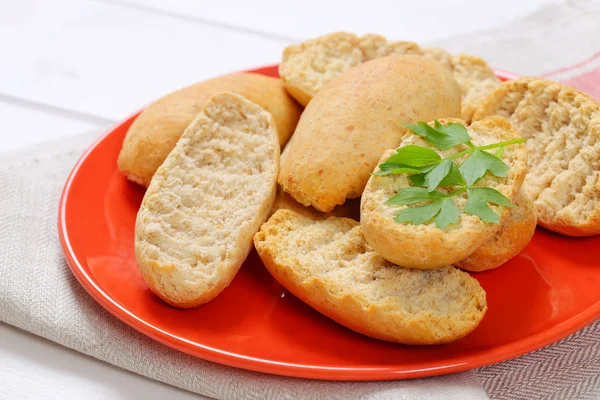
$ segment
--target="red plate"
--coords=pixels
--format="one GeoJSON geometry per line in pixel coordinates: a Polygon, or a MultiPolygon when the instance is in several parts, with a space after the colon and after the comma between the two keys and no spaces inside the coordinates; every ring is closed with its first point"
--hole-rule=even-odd
{"type": "MultiPolygon", "coordinates": [[[[487,293],[489,310],[480,326],[465,338],[449,345],[426,347],[412,347],[378,341],[350,331],[318,313],[285,291],[267,272],[256,253],[252,252],[231,285],[213,301],[197,309],[181,310],[166,305],[149,291],[138,273],[133,251],[134,223],[144,192],[140,187],[127,181],[117,168],[116,160],[126,132],[135,115],[118,125],[96,142],[83,156],[73,170],[65,186],[60,203],[59,230],[64,253],[74,274],[93,298],[110,312],[137,330],[167,345],[201,358],[240,368],[298,377],[337,380],[374,380],[422,377],[466,370],[505,360],[545,346],[587,325],[600,316],[600,238],[571,239],[538,229],[532,241],[522,253],[501,268],[475,275],[487,293]]],[[[267,67],[257,72],[277,77],[277,67],[267,67]]]]}

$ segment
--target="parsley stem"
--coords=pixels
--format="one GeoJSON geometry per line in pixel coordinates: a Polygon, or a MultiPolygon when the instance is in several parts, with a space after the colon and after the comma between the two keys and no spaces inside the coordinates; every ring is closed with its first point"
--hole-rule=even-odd
{"type": "Polygon", "coordinates": [[[478,148],[469,148],[469,149],[462,151],[446,158],[443,160],[452,160],[463,156],[474,152],[478,148]]]}
{"type": "Polygon", "coordinates": [[[508,146],[508,145],[524,143],[526,140],[523,138],[517,138],[519,139],[515,139],[498,143],[482,146],[478,147],[479,150],[485,150],[495,148],[508,146]]]}
{"type": "Polygon", "coordinates": [[[466,187],[463,187],[445,195],[446,198],[450,198],[462,193],[466,191],[466,187]]]}
{"type": "Polygon", "coordinates": [[[445,160],[452,160],[474,152],[476,150],[484,150],[496,148],[502,148],[509,145],[523,143],[524,143],[526,139],[521,138],[515,139],[498,143],[491,144],[478,147],[475,146],[468,149],[455,154],[444,159],[445,160]]]}

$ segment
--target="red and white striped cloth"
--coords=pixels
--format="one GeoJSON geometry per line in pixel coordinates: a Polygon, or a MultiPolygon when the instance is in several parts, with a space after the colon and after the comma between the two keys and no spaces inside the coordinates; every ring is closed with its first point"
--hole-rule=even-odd
{"type": "MultiPolygon", "coordinates": [[[[548,79],[559,81],[576,88],[591,95],[597,99],[600,99],[600,51],[591,57],[578,63],[557,70],[553,72],[542,74],[542,76],[548,79]]],[[[600,36],[600,17],[599,20],[598,36],[600,36]]]]}
{"type": "Polygon", "coordinates": [[[481,56],[492,66],[522,76],[540,76],[565,83],[600,99],[600,2],[596,0],[571,0],[564,3],[547,5],[533,14],[504,27],[476,34],[452,38],[434,44],[455,52],[463,52],[481,56]]]}

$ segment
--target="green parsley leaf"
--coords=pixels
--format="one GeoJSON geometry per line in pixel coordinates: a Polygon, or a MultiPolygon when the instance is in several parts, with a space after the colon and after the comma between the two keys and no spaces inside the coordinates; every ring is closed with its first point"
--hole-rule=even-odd
{"type": "Polygon", "coordinates": [[[491,203],[509,207],[515,207],[510,201],[510,200],[496,190],[488,187],[479,187],[467,191],[468,195],[467,202],[464,209],[465,212],[479,217],[484,221],[496,224],[499,224],[500,220],[500,216],[492,210],[487,203],[491,203]]]}
{"type": "Polygon", "coordinates": [[[481,198],[487,202],[495,204],[512,208],[516,208],[516,206],[505,196],[500,192],[495,189],[487,187],[478,187],[470,190],[470,196],[476,196],[481,198]]]}
{"type": "Polygon", "coordinates": [[[415,133],[421,136],[431,145],[441,150],[446,150],[450,149],[458,144],[464,144],[464,138],[452,136],[445,132],[442,132],[430,126],[425,122],[421,121],[416,124],[402,124],[415,133]]]}
{"type": "Polygon", "coordinates": [[[409,124],[405,123],[401,124],[408,128],[415,133],[423,137],[428,143],[437,148],[441,150],[447,150],[457,145],[462,143],[462,140],[448,134],[444,132],[439,131],[430,126],[426,122],[421,121],[416,124],[409,124]]]}
{"type": "Polygon", "coordinates": [[[438,120],[435,120],[435,129],[439,131],[447,134],[455,138],[461,142],[459,143],[466,144],[470,144],[470,138],[467,130],[465,126],[461,124],[457,123],[450,123],[446,126],[442,125],[438,120]]]}
{"type": "Polygon", "coordinates": [[[445,160],[425,175],[424,184],[430,192],[434,190],[439,186],[441,181],[449,174],[452,164],[455,164],[450,160],[445,160]]]}
{"type": "Polygon", "coordinates": [[[417,174],[409,176],[409,180],[410,180],[412,185],[415,186],[421,187],[425,186],[425,180],[426,174],[417,174]]]}
{"type": "Polygon", "coordinates": [[[434,221],[438,227],[442,230],[451,224],[455,224],[458,220],[460,212],[454,201],[450,198],[443,199],[441,210],[439,214],[435,217],[434,221]]]}
{"type": "Polygon", "coordinates": [[[407,187],[398,191],[396,195],[387,200],[384,204],[389,205],[405,205],[428,201],[431,201],[443,199],[445,196],[442,192],[436,191],[428,192],[427,189],[419,187],[407,187]]]}
{"type": "Polygon", "coordinates": [[[379,176],[383,176],[395,174],[419,174],[422,172],[421,171],[411,168],[406,167],[388,168],[381,169],[381,165],[380,167],[380,171],[375,171],[377,172],[372,173],[372,175],[379,176]]]}
{"type": "Polygon", "coordinates": [[[386,162],[379,165],[380,171],[372,173],[372,175],[379,176],[384,176],[394,174],[420,174],[428,171],[434,168],[436,164],[425,166],[409,166],[404,164],[394,163],[390,163],[386,162]]]}
{"type": "Polygon", "coordinates": [[[499,215],[494,212],[488,205],[485,200],[481,199],[480,197],[474,196],[469,195],[464,210],[467,213],[478,217],[485,222],[487,222],[495,224],[499,224],[500,219],[499,215]]]}
{"type": "Polygon", "coordinates": [[[466,184],[464,179],[456,163],[453,161],[449,172],[446,176],[440,183],[438,186],[459,186],[464,187],[466,184]]]}
{"type": "Polygon", "coordinates": [[[425,173],[429,171],[434,168],[437,164],[433,164],[424,166],[408,166],[404,164],[388,163],[384,163],[379,165],[379,168],[384,170],[397,169],[405,168],[413,170],[418,172],[419,173],[425,173]]]}
{"type": "Polygon", "coordinates": [[[487,152],[479,150],[475,150],[461,165],[459,169],[463,176],[468,186],[472,186],[475,182],[484,177],[488,171],[498,177],[506,177],[509,167],[499,158],[487,152]]]}
{"type": "Polygon", "coordinates": [[[440,211],[442,207],[442,200],[438,200],[429,204],[421,206],[408,208],[393,213],[396,214],[395,221],[401,223],[408,223],[418,225],[426,222],[430,220],[436,216],[440,211]]]}
{"type": "Polygon", "coordinates": [[[516,207],[501,192],[488,187],[471,187],[489,173],[500,178],[505,178],[510,167],[500,159],[506,146],[524,142],[524,139],[516,139],[477,147],[471,143],[467,129],[463,124],[449,123],[445,126],[436,120],[433,127],[422,121],[415,124],[402,124],[412,131],[421,136],[431,145],[440,150],[446,150],[460,144],[467,145],[467,149],[445,159],[436,152],[426,147],[414,145],[410,145],[397,149],[395,154],[379,166],[380,170],[373,175],[407,174],[412,186],[399,190],[397,194],[386,201],[387,205],[414,205],[421,202],[421,206],[410,207],[394,212],[396,222],[403,223],[420,224],[433,221],[440,229],[444,229],[449,225],[457,223],[461,212],[452,198],[467,191],[467,200],[463,212],[477,216],[483,221],[498,224],[501,217],[491,208],[491,204],[508,207],[516,207]],[[435,190],[437,187],[455,188],[448,194],[435,190]],[[465,161],[459,166],[452,160],[465,156],[465,161]],[[495,155],[485,150],[497,149],[495,155]]]}
{"type": "Polygon", "coordinates": [[[407,166],[427,166],[431,164],[439,162],[441,160],[441,156],[434,150],[424,147],[416,145],[408,145],[397,149],[396,154],[390,157],[385,163],[392,163],[403,164],[407,166]]]}

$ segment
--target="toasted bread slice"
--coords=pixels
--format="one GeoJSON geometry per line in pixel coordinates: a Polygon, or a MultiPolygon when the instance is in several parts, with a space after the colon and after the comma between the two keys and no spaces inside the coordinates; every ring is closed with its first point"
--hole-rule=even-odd
{"type": "Polygon", "coordinates": [[[275,124],[271,115],[257,105],[238,95],[228,92],[216,94],[206,103],[202,111],[187,128],[176,146],[156,173],[146,193],[137,216],[135,234],[135,253],[141,275],[152,291],[171,305],[186,308],[198,306],[217,296],[232,280],[252,247],[252,238],[266,218],[273,204],[278,170],[279,148],[275,124]]]}
{"type": "MultiPolygon", "coordinates": [[[[378,176],[372,175],[362,196],[361,205],[361,223],[365,237],[377,253],[391,262],[411,268],[430,269],[452,264],[464,259],[489,240],[499,230],[501,225],[484,222],[478,217],[462,212],[467,200],[466,192],[453,198],[461,213],[457,223],[448,226],[443,230],[439,229],[435,223],[417,225],[398,223],[394,221],[394,212],[410,206],[385,205],[385,202],[403,188],[410,186],[408,175],[396,175],[378,176]]],[[[513,201],[520,189],[526,173],[527,153],[524,143],[506,147],[501,159],[510,167],[507,178],[499,178],[488,175],[475,185],[494,188],[513,201]]],[[[479,146],[514,139],[519,137],[516,131],[504,117],[494,116],[471,124],[468,128],[472,144],[479,146]]],[[[399,147],[414,144],[435,149],[421,137],[415,134],[407,134],[399,147]]],[[[508,217],[508,207],[491,205],[491,207],[500,217],[500,224],[508,217]]],[[[447,157],[466,149],[466,145],[459,145],[445,151],[438,151],[442,157],[447,157]]],[[[381,157],[380,163],[386,161],[396,150],[390,150],[381,157]]],[[[440,120],[444,125],[450,122],[465,123],[456,119],[440,120]]],[[[459,157],[458,162],[463,162],[459,157]]]]}
{"type": "Polygon", "coordinates": [[[254,243],[260,257],[275,279],[296,296],[320,312],[354,331],[382,340],[416,345],[447,343],[464,337],[480,323],[487,309],[485,293],[477,281],[464,272],[450,266],[435,270],[419,270],[403,268],[387,261],[375,253],[364,239],[358,222],[345,218],[332,217],[317,221],[288,210],[280,210],[269,219],[255,236],[254,243]]]}
{"type": "Polygon", "coordinates": [[[403,41],[389,42],[383,37],[378,35],[365,35],[361,37],[347,32],[336,32],[308,40],[298,45],[288,46],[284,51],[279,71],[287,90],[304,106],[331,80],[346,71],[364,62],[389,55],[422,55],[435,59],[451,70],[462,91],[462,119],[469,122],[480,101],[500,83],[493,70],[481,58],[465,54],[453,55],[440,48],[420,48],[416,43],[403,41]]]}
{"type": "Polygon", "coordinates": [[[533,201],[538,213],[538,223],[550,230],[570,236],[587,236],[600,234],[600,103],[589,96],[563,84],[544,79],[532,78],[523,78],[505,82],[486,98],[476,112],[474,120],[497,114],[505,116],[515,127],[521,136],[528,139],[529,163],[528,173],[523,190],[533,201]]]}
{"type": "Polygon", "coordinates": [[[289,96],[280,79],[252,73],[240,73],[221,76],[186,87],[169,94],[149,105],[132,123],[126,135],[118,159],[118,167],[130,180],[147,187],[156,171],[176,144],[185,129],[202,109],[204,104],[217,92],[230,91],[243,96],[270,112],[274,119],[277,129],[279,143],[282,148],[294,131],[301,113],[301,107],[289,96]]]}
{"type": "Polygon", "coordinates": [[[532,239],[537,223],[537,214],[534,206],[532,202],[527,196],[520,192],[515,201],[516,208],[510,210],[509,216],[495,235],[487,242],[465,259],[454,264],[455,266],[468,271],[483,271],[493,269],[498,267],[510,260],[522,251],[532,239]]]}

